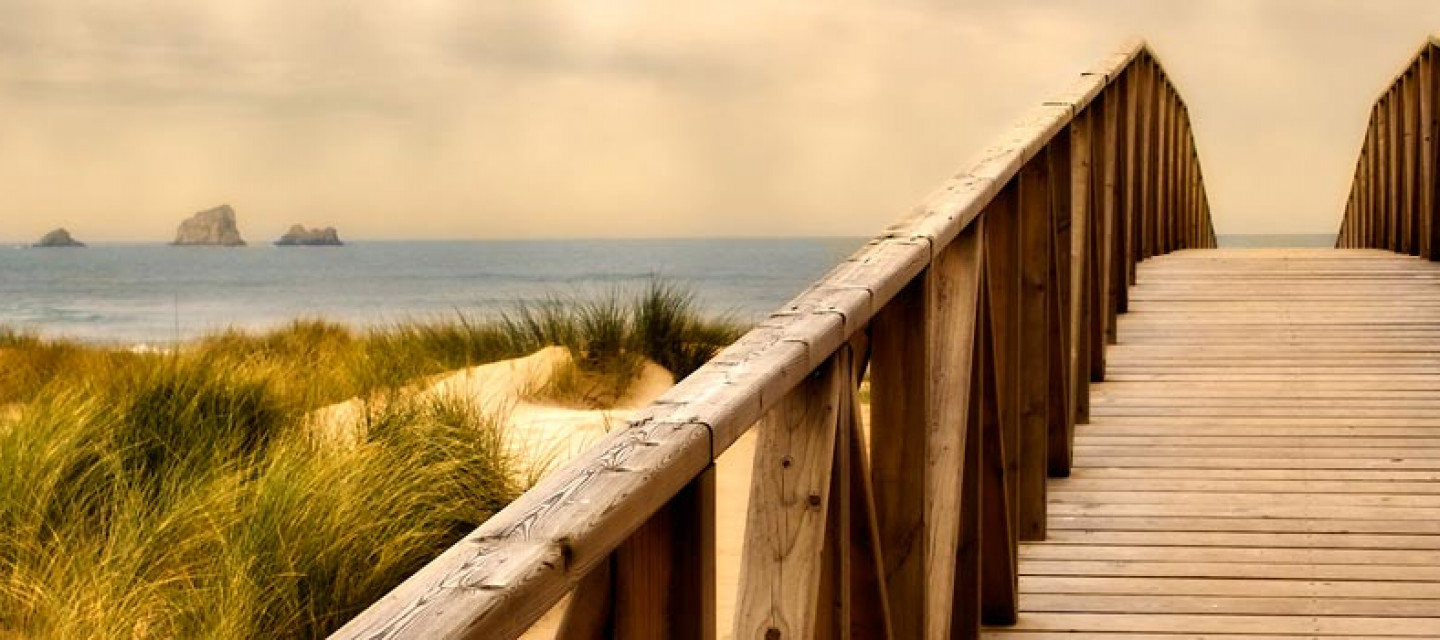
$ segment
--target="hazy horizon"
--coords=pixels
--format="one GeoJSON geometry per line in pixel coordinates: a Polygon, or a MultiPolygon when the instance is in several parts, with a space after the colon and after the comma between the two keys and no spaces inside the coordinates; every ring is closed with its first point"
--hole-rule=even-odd
{"type": "Polygon", "coordinates": [[[334,0],[309,3],[137,0],[133,2],[0,0],[0,242],[32,242],[49,229],[65,227],[82,241],[167,242],[182,218],[225,202],[235,207],[246,241],[267,244],[294,223],[338,227],[342,237],[356,240],[869,236],[877,233],[998,136],[1027,109],[1061,91],[1081,72],[1135,34],[1147,38],[1189,106],[1219,234],[1333,234],[1339,219],[1370,105],[1425,37],[1440,26],[1440,3],[1400,0],[1383,3],[1293,0],[964,2],[849,0],[817,5],[636,0],[557,1],[476,5],[452,0],[369,3],[362,7],[334,0]]]}

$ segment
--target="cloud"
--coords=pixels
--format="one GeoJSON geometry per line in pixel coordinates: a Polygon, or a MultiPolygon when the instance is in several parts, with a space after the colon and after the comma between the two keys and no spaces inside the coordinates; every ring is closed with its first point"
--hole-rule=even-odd
{"type": "Polygon", "coordinates": [[[1424,2],[1359,3],[1299,0],[946,2],[936,0],[800,2],[648,0],[537,0],[515,3],[471,3],[457,0],[254,2],[142,0],[0,0],[0,200],[0,236],[22,240],[61,223],[90,238],[164,239],[181,215],[226,200],[262,235],[296,221],[335,224],[352,236],[523,236],[773,234],[871,234],[887,223],[991,140],[1026,108],[1056,92],[1130,34],[1148,36],[1190,104],[1222,232],[1325,231],[1334,228],[1370,100],[1425,33],[1417,25],[1440,24],[1440,7],[1424,2]]]}

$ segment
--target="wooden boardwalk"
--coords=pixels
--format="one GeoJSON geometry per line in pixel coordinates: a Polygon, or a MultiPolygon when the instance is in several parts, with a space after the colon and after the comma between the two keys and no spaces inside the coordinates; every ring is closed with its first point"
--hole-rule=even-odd
{"type": "Polygon", "coordinates": [[[1119,318],[1119,343],[1108,350],[1107,381],[1092,386],[1091,423],[1077,427],[1073,476],[1049,483],[1049,540],[1020,545],[1020,624],[984,633],[993,639],[1184,638],[1440,637],[1440,264],[1377,250],[1191,250],[1156,258],[1141,265],[1129,312],[1119,318]]]}
{"type": "Polygon", "coordinates": [[[337,640],[517,637],[570,592],[558,635],[567,640],[697,639],[930,638],[1185,640],[1195,638],[1440,638],[1440,147],[1440,39],[1431,38],[1374,104],[1334,250],[1219,250],[1188,108],[1148,46],[1133,41],[1085,72],[1063,93],[1032,110],[913,210],[645,409],[486,521],[336,633],[337,640]],[[757,424],[743,539],[732,613],[717,614],[717,459],[757,424]],[[861,380],[867,377],[871,430],[862,432],[861,380]]]}

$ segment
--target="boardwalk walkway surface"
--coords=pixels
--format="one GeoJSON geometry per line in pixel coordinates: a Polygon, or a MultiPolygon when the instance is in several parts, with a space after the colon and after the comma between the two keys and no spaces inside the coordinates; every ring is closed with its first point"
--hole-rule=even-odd
{"type": "Polygon", "coordinates": [[[1375,250],[1191,250],[1156,258],[1141,266],[1129,313],[1120,317],[1119,342],[1108,351],[1107,380],[1092,387],[1092,422],[1077,427],[1073,474],[1049,484],[1049,539],[1020,545],[1020,624],[985,631],[993,639],[1186,638],[1440,637],[1440,264],[1375,250]]]}

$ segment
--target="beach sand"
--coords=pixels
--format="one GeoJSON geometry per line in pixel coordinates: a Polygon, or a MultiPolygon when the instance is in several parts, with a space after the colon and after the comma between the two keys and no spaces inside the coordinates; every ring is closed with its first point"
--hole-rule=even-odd
{"type": "MultiPolygon", "coordinates": [[[[434,376],[414,386],[413,393],[466,397],[493,415],[504,415],[509,448],[532,469],[555,468],[582,452],[611,429],[622,428],[634,411],[647,405],[674,384],[673,377],[662,368],[649,362],[640,378],[614,409],[588,410],[533,401],[534,391],[543,387],[553,372],[571,361],[568,350],[551,346],[528,356],[434,376]]],[[[757,429],[750,430],[720,456],[716,466],[717,620],[721,639],[732,638],[730,628],[734,615],[743,547],[757,429]]],[[[327,437],[343,442],[356,437],[343,425],[354,425],[365,405],[356,399],[318,410],[312,416],[316,428],[327,437]]],[[[521,637],[530,640],[554,639],[568,603],[568,595],[521,637]]]]}

